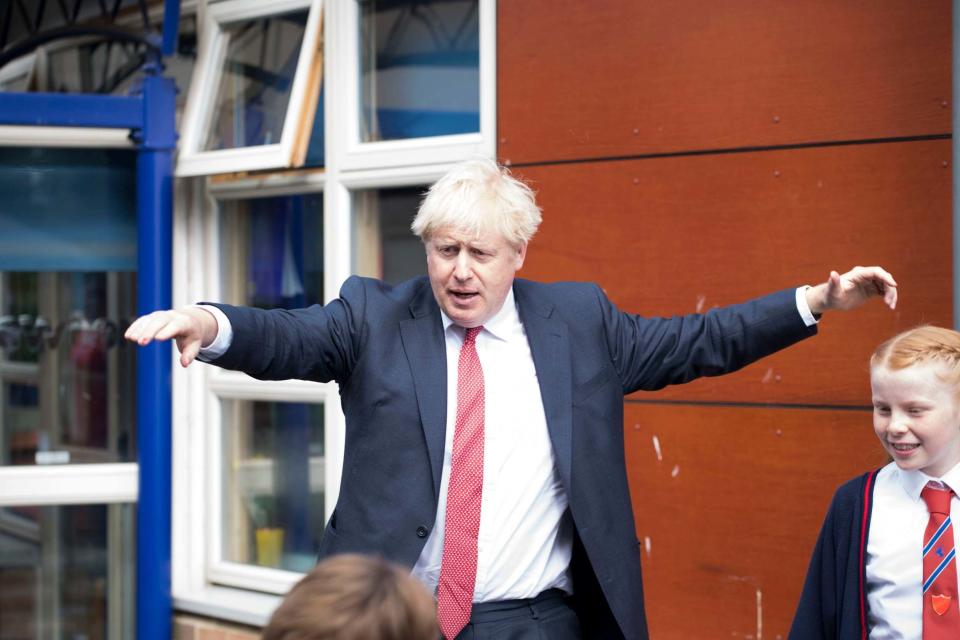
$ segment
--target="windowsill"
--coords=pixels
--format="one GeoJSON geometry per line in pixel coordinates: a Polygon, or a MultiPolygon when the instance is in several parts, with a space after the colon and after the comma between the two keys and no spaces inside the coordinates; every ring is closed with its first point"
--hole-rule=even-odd
{"type": "Polygon", "coordinates": [[[231,621],[257,627],[264,627],[283,597],[231,588],[211,585],[173,598],[173,606],[176,611],[192,613],[208,617],[231,621]]]}

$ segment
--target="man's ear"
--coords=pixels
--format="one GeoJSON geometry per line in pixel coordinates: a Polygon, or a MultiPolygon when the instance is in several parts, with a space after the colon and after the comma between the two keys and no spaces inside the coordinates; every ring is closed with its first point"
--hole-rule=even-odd
{"type": "Polygon", "coordinates": [[[517,252],[515,265],[515,269],[518,270],[521,268],[524,262],[527,250],[527,242],[523,242],[517,249],[517,252]]]}

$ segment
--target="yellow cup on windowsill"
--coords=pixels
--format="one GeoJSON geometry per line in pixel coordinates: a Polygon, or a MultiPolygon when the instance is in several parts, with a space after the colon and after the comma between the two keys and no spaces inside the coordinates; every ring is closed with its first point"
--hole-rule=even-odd
{"type": "Polygon", "coordinates": [[[255,529],[256,551],[256,563],[261,566],[272,567],[280,567],[283,549],[284,529],[280,528],[269,528],[265,527],[255,529]]]}

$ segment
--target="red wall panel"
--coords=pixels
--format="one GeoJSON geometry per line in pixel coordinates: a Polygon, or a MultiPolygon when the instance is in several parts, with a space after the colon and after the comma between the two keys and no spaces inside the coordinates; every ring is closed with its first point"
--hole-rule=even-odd
{"type": "Polygon", "coordinates": [[[881,264],[893,273],[901,287],[901,301],[895,313],[876,301],[855,312],[826,314],[817,337],[729,376],[702,380],[658,392],[657,397],[690,400],[867,405],[870,398],[864,383],[867,359],[874,348],[893,333],[921,322],[951,324],[951,169],[942,165],[950,156],[950,140],[927,141],[531,167],[516,171],[536,189],[545,219],[529,250],[522,277],[546,280],[588,280],[598,282],[621,308],[646,315],[670,315],[705,310],[783,288],[823,281],[831,268],[845,270],[857,264],[881,264]]]}
{"type": "Polygon", "coordinates": [[[681,151],[941,134],[950,131],[951,3],[947,0],[865,0],[781,2],[758,0],[641,2],[576,0],[527,0],[498,3],[498,101],[499,156],[513,164],[681,151]]]}
{"type": "Polygon", "coordinates": [[[873,433],[870,411],[708,407],[627,403],[625,438],[628,451],[628,470],[643,561],[646,605],[652,639],[659,640],[758,637],[757,624],[762,624],[762,638],[785,638],[797,603],[812,549],[833,490],[842,482],[887,461],[873,433]]]}

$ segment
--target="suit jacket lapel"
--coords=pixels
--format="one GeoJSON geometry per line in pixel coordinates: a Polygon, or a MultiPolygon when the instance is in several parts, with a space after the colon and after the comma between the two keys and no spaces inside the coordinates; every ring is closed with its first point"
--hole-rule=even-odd
{"type": "Polygon", "coordinates": [[[431,468],[435,497],[439,496],[445,440],[447,405],[447,373],[445,340],[441,317],[430,287],[426,285],[410,305],[412,318],[401,321],[400,326],[403,347],[410,365],[431,468]]]}
{"type": "Polygon", "coordinates": [[[515,280],[514,291],[521,320],[524,326],[538,378],[546,420],[562,482],[570,491],[572,443],[571,367],[569,337],[566,325],[557,315],[552,304],[536,294],[535,283],[523,280],[515,280]]]}

